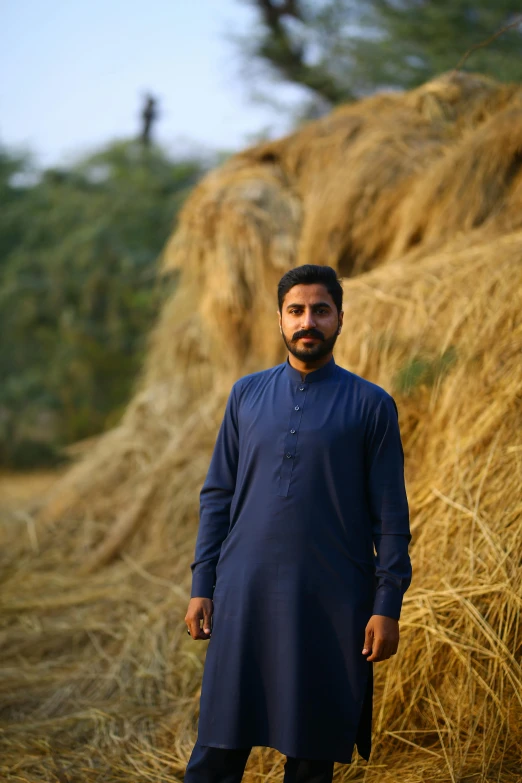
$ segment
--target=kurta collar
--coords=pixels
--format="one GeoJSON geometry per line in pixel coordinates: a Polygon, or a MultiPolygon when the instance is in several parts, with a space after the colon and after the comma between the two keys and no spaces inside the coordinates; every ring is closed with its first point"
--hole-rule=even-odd
{"type": "MultiPolygon", "coordinates": [[[[324,365],[318,369],[311,372],[307,373],[305,383],[311,383],[323,380],[331,376],[335,372],[336,366],[333,355],[330,360],[324,365]]],[[[300,372],[293,367],[289,362],[288,356],[285,363],[285,370],[287,374],[294,383],[303,383],[300,372]]]]}

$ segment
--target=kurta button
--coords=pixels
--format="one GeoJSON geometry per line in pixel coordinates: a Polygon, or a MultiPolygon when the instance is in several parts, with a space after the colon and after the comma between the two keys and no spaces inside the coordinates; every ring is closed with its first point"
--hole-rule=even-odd
{"type": "Polygon", "coordinates": [[[298,405],[296,406],[295,407],[295,411],[298,411],[300,409],[298,405]]]}
{"type": "Polygon", "coordinates": [[[292,454],[288,453],[286,455],[287,458],[291,458],[292,456],[292,454]]]}
{"type": "Polygon", "coordinates": [[[290,430],[291,434],[295,434],[296,430],[294,429],[292,429],[290,430]]]}

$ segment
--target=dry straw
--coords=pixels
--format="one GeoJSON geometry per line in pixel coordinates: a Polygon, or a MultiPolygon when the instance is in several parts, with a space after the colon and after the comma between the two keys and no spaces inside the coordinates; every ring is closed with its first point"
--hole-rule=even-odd
{"type": "MultiPolygon", "coordinates": [[[[371,762],[337,768],[338,777],[370,782],[519,781],[522,768],[521,646],[522,456],[522,108],[520,87],[497,84],[478,75],[452,73],[409,93],[377,96],[346,107],[284,139],[248,149],[208,176],[189,199],[163,257],[163,274],[180,273],[179,287],[160,315],[136,392],[120,425],[92,445],[40,504],[4,524],[1,646],[3,663],[0,778],[21,781],[168,781],[181,779],[196,733],[199,688],[206,646],[188,639],[183,620],[188,602],[199,493],[231,381],[246,373],[284,359],[276,319],[275,283],[287,268],[305,262],[329,263],[345,278],[345,325],[335,351],[336,362],[387,388],[398,402],[412,520],[414,581],[404,603],[400,655],[376,667],[375,744],[371,762]]],[[[247,768],[247,781],[281,779],[283,758],[272,749],[254,749],[247,768]]]]}

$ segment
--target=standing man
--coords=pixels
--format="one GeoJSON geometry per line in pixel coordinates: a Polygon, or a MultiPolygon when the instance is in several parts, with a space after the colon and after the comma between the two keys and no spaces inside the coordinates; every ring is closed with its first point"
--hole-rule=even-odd
{"type": "Polygon", "coordinates": [[[333,267],[306,264],[288,271],[278,284],[279,327],[289,355],[283,364],[242,377],[233,385],[200,498],[200,521],[192,572],[192,590],[185,621],[193,639],[210,639],[202,680],[198,737],[185,772],[185,783],[240,783],[252,746],[269,746],[286,755],[285,783],[331,783],[334,762],[350,763],[354,746],[368,760],[371,747],[372,663],[386,660],[398,650],[401,602],[411,580],[409,514],[404,478],[404,459],[395,400],[382,388],[335,364],[332,352],[343,323],[342,288],[333,267]]]}

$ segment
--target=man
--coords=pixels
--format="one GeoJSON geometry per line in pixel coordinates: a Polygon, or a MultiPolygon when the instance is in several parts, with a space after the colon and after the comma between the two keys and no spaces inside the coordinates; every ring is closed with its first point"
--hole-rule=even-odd
{"type": "Polygon", "coordinates": [[[354,744],[367,760],[371,749],[372,665],[397,653],[402,598],[411,581],[409,512],[404,480],[404,459],[395,400],[382,388],[336,365],[332,352],[343,323],[342,288],[333,268],[308,264],[286,272],[278,284],[279,327],[289,355],[283,364],[242,377],[233,385],[200,498],[200,522],[195,551],[191,596],[185,620],[193,639],[209,639],[201,689],[198,737],[185,773],[185,783],[240,783],[252,745],[270,746],[286,755],[285,783],[331,783],[334,762],[350,763],[354,744]]]}

